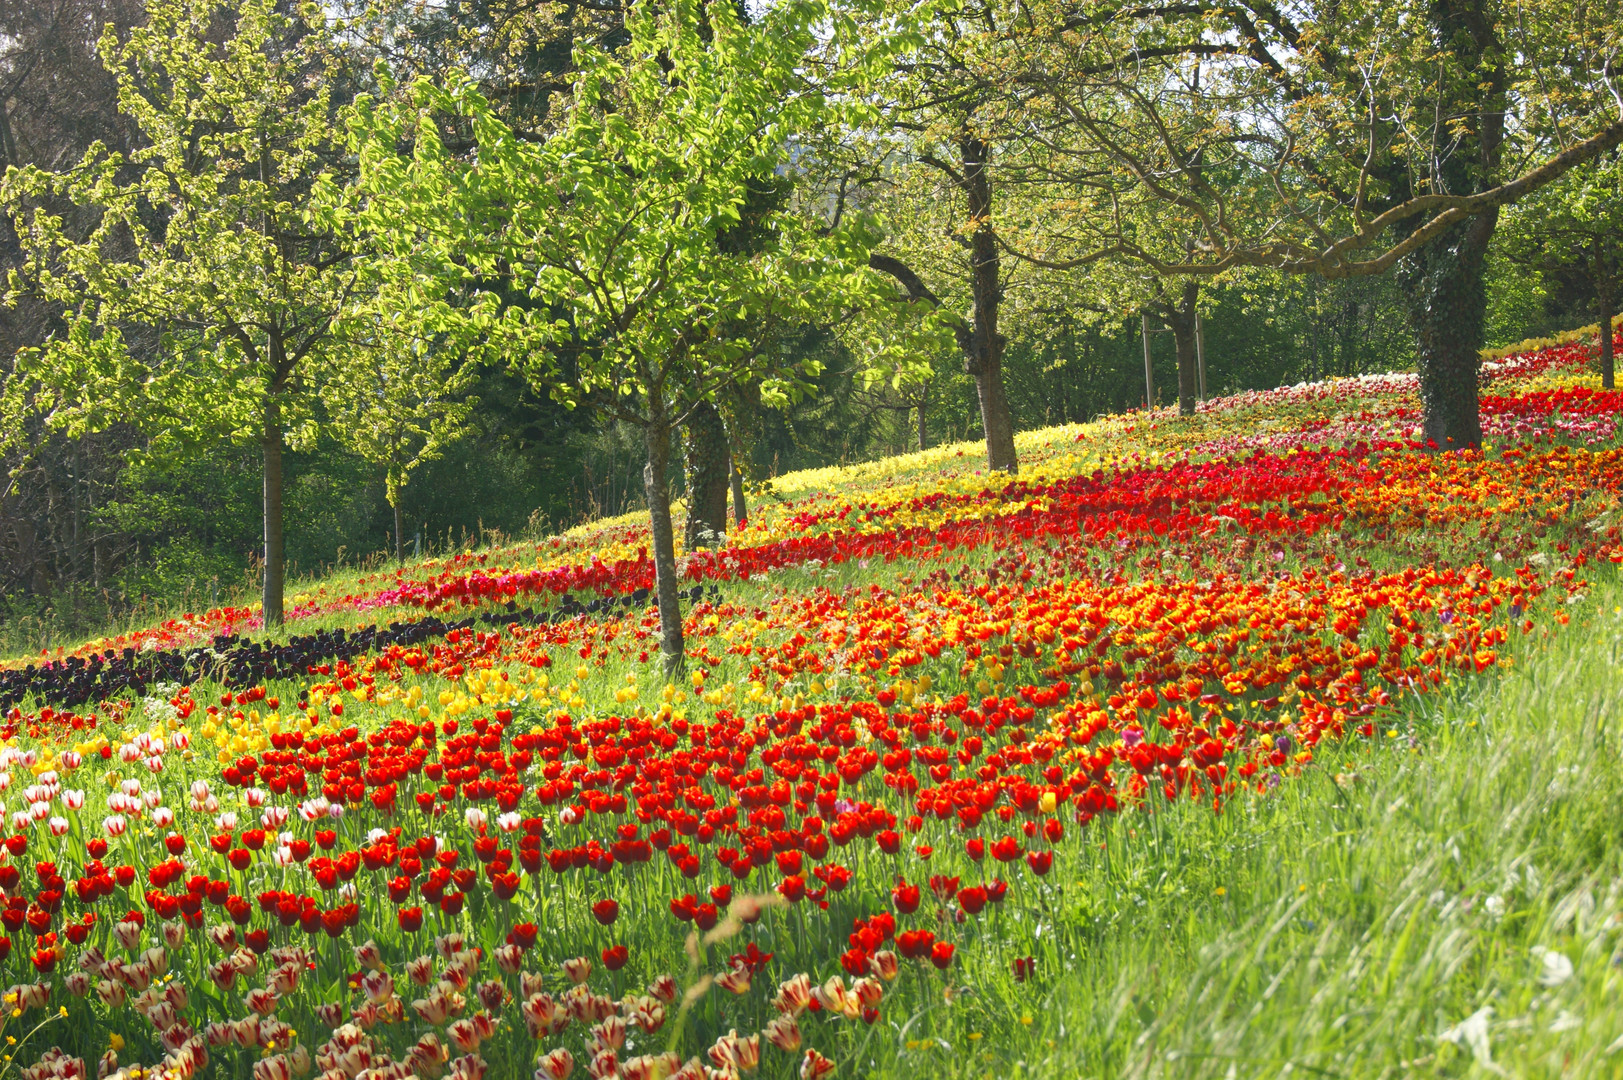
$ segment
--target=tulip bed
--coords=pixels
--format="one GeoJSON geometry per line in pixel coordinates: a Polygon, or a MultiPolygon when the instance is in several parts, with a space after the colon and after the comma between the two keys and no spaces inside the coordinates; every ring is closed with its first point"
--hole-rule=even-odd
{"type": "Polygon", "coordinates": [[[292,638],[276,650],[247,640],[254,612],[224,608],[0,671],[3,935],[9,1056],[31,1076],[475,1077],[869,1075],[990,1026],[1015,1038],[1031,1019],[1021,989],[1060,974],[1093,930],[1067,918],[1070,882],[1133,854],[1140,832],[1191,812],[1232,816],[1320,775],[1320,756],[1371,753],[1396,717],[1445,686],[1500,667],[1513,637],[1558,632],[1594,575],[1623,560],[1617,517],[1623,458],[1614,423],[1623,395],[1594,388],[1581,343],[1514,354],[1485,372],[1483,453],[1422,453],[1412,376],[1350,380],[1215,400],[1192,420],[1142,413],[1024,436],[1022,478],[992,483],[958,447],[853,470],[785,478],[725,547],[685,555],[687,671],[676,683],[660,678],[645,527],[627,519],[509,550],[454,556],[313,591],[293,604],[292,638]]]}

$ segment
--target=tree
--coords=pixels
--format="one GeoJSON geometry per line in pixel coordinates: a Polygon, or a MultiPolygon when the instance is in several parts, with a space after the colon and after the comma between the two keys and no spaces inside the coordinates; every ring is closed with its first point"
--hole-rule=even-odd
{"type": "MultiPolygon", "coordinates": [[[[695,404],[683,429],[683,450],[687,505],[684,546],[688,550],[713,545],[726,531],[726,516],[729,494],[735,495],[735,518],[743,524],[742,477],[733,460],[729,416],[736,416],[737,386],[718,396],[716,401],[704,400],[695,404]]],[[[766,221],[785,208],[795,186],[787,177],[761,176],[748,179],[743,203],[738,208],[739,220],[718,234],[718,244],[726,254],[746,257],[762,254],[773,241],[773,234],[766,221]]],[[[757,349],[770,349],[776,344],[772,328],[728,327],[727,333],[754,342],[757,349]]]]}
{"type": "Polygon", "coordinates": [[[1109,250],[1143,262],[1161,274],[1212,275],[1247,265],[1338,279],[1396,270],[1415,336],[1426,436],[1441,448],[1474,446],[1481,440],[1475,375],[1485,307],[1484,260],[1500,210],[1623,141],[1623,22],[1617,0],[1566,8],[1523,0],[1418,0],[1311,3],[1282,8],[1269,0],[1244,0],[1216,7],[1178,3],[1079,7],[1068,0],[1040,0],[992,59],[1008,81],[1041,89],[1032,123],[1071,122],[1067,145],[1079,191],[1065,239],[1047,261],[1061,267],[1109,250]],[[1153,215],[1117,213],[1122,201],[1154,205],[1153,215]],[[1101,196],[1098,178],[1114,176],[1101,196]]]}
{"type": "Polygon", "coordinates": [[[956,9],[947,7],[931,13],[921,44],[902,58],[884,85],[887,138],[874,144],[868,132],[856,133],[855,146],[874,145],[866,160],[841,178],[842,186],[856,179],[865,185],[899,189],[901,203],[943,220],[927,229],[908,211],[892,215],[892,221],[903,222],[871,265],[895,279],[910,300],[942,309],[944,300],[954,308],[941,312],[976,388],[990,469],[1018,472],[1013,423],[1001,370],[1007,338],[998,326],[1007,284],[998,237],[999,195],[1005,192],[1004,155],[1013,153],[1022,133],[1001,123],[1002,104],[996,81],[978,75],[972,59],[1006,14],[998,8],[956,9]],[[934,289],[919,268],[933,271],[934,289]],[[968,314],[957,315],[960,300],[968,314]]]}
{"type": "Polygon", "coordinates": [[[29,290],[67,308],[67,329],[18,362],[17,377],[28,385],[14,396],[46,414],[50,426],[76,437],[134,415],[151,431],[158,451],[216,438],[259,443],[263,467],[263,623],[269,629],[283,620],[284,567],[282,449],[285,443],[307,443],[314,437],[313,392],[325,382],[356,281],[351,238],[310,226],[306,217],[315,178],[327,166],[335,115],[330,90],[338,69],[318,9],[285,17],[271,0],[245,0],[229,14],[211,0],[151,0],[147,22],[121,43],[110,33],[101,40],[103,61],[118,78],[120,109],[141,132],[145,145],[125,155],[96,144],[76,166],[58,174],[36,167],[7,170],[0,198],[17,222],[29,262],[10,277],[9,300],[29,290]],[[61,199],[99,215],[96,226],[79,240],[41,203],[61,199]],[[152,353],[133,353],[126,335],[132,325],[156,326],[164,337],[152,353]]]}
{"type": "MultiPolygon", "coordinates": [[[[16,599],[33,594],[40,604],[58,605],[65,597],[75,611],[98,592],[129,549],[129,540],[104,526],[100,516],[117,487],[123,452],[137,437],[128,424],[89,439],[69,440],[44,431],[37,417],[0,431],[0,594],[16,599]]],[[[43,0],[37,3],[0,5],[0,175],[8,166],[53,165],[80,158],[96,140],[127,150],[132,132],[117,112],[117,83],[98,60],[96,44],[109,22],[124,33],[145,16],[137,0],[43,0]]],[[[21,297],[13,306],[0,305],[0,396],[12,389],[11,368],[18,350],[40,345],[56,327],[62,308],[39,297],[21,297]]],[[[24,265],[24,255],[8,214],[0,214],[0,276],[24,265]]],[[[94,224],[69,213],[66,228],[78,236],[94,224]]]]}
{"type": "Polygon", "coordinates": [[[1146,305],[1145,310],[1163,322],[1173,334],[1177,363],[1179,412],[1181,416],[1195,416],[1198,397],[1197,340],[1197,304],[1199,296],[1199,284],[1191,279],[1178,282],[1158,281],[1151,300],[1146,305]]]}
{"type": "Polygon", "coordinates": [[[733,470],[728,434],[721,413],[710,400],[697,402],[689,414],[683,430],[683,455],[686,487],[687,515],[684,530],[684,548],[690,551],[715,544],[726,529],[726,514],[733,470]]]}
{"type": "Polygon", "coordinates": [[[867,232],[855,216],[830,229],[820,217],[786,205],[767,209],[753,225],[763,242],[742,247],[731,240],[754,185],[789,168],[798,135],[829,120],[829,88],[810,85],[801,70],[817,26],[846,30],[821,2],[799,0],[774,6],[748,26],[726,5],[680,1],[628,15],[629,46],[617,52],[577,49],[580,77],[553,134],[542,142],[521,141],[471,86],[415,86],[413,103],[360,101],[349,127],[361,167],[353,197],[390,247],[398,280],[419,282],[428,301],[417,309],[432,324],[469,320],[485,334],[488,351],[518,364],[562,401],[593,403],[642,431],[664,669],[680,670],[684,648],[669,486],[671,435],[701,406],[732,386],[757,381],[768,400],[788,397],[799,367],[763,345],[772,327],[797,324],[858,303],[870,287],[867,232]],[[428,108],[453,117],[469,132],[477,167],[448,155],[428,108]],[[534,305],[503,305],[485,284],[498,279],[523,283],[534,305]],[[445,297],[469,289],[474,302],[456,310],[445,297]]]}
{"type": "Polygon", "coordinates": [[[384,325],[372,341],[353,340],[343,376],[329,380],[321,396],[333,422],[330,429],[340,442],[384,474],[387,501],[393,512],[395,557],[403,562],[402,496],[411,473],[423,463],[439,458],[447,446],[463,436],[477,399],[466,396],[479,371],[475,363],[456,364],[452,350],[427,342],[398,336],[384,325]]]}
{"type": "Polygon", "coordinates": [[[1615,364],[1612,325],[1619,301],[1623,299],[1623,157],[1615,150],[1592,163],[1578,167],[1560,181],[1542,189],[1512,207],[1500,229],[1500,248],[1510,260],[1552,276],[1575,275],[1582,278],[1594,295],[1599,323],[1599,357],[1602,386],[1609,389],[1615,386],[1615,364]]]}

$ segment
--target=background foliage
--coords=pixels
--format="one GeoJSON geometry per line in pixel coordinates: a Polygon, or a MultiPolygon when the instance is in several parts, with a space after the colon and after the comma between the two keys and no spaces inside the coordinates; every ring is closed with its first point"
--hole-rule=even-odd
{"type": "MultiPolygon", "coordinates": [[[[114,425],[91,436],[46,438],[29,466],[0,485],[0,645],[36,649],[114,621],[252,597],[259,543],[257,449],[222,445],[201,447],[183,462],[143,460],[148,437],[132,425],[114,425]]],[[[416,470],[402,500],[406,549],[443,550],[541,530],[642,505],[640,434],[587,409],[565,410],[512,373],[489,369],[480,374],[468,434],[416,470]]],[[[1414,365],[1413,340],[1391,278],[1327,281],[1259,273],[1202,292],[1209,389],[1214,393],[1414,365]]],[[[836,326],[804,325],[780,336],[783,351],[821,364],[810,393],[783,411],[744,403],[745,474],[755,484],[792,469],[868,460],[919,445],[921,412],[928,444],[975,438],[981,429],[975,389],[954,349],[928,359],[932,374],[924,386],[867,387],[836,326]]],[[[96,43],[108,23],[122,39],[145,17],[140,4],[122,0],[53,0],[0,11],[0,163],[62,169],[98,139],[120,154],[137,148],[130,124],[117,112],[117,85],[96,57],[96,43]]],[[[567,88],[572,45],[585,39],[613,45],[625,32],[613,9],[484,4],[420,10],[382,5],[357,13],[344,41],[360,55],[386,56],[402,73],[442,74],[471,53],[504,119],[519,131],[545,132],[557,92],[567,88]]],[[[1022,299],[1005,318],[1004,378],[1016,429],[1076,420],[1143,404],[1142,358],[1137,311],[1101,311],[1059,290],[1022,299]]],[[[336,564],[384,559],[395,541],[383,474],[353,451],[327,435],[287,458],[287,552],[292,576],[310,575],[336,564]]],[[[1591,298],[1504,259],[1490,258],[1487,343],[1508,342],[1590,320],[1591,298]]],[[[20,349],[40,343],[61,327],[59,309],[35,301],[0,311],[0,386],[20,349]]],[[[1161,404],[1177,394],[1171,334],[1157,333],[1153,345],[1161,404]]],[[[0,220],[0,271],[19,265],[22,252],[9,220],[0,220]]],[[[132,352],[156,347],[135,331],[132,352]]],[[[66,227],[84,232],[94,223],[69,220],[66,227]]]]}

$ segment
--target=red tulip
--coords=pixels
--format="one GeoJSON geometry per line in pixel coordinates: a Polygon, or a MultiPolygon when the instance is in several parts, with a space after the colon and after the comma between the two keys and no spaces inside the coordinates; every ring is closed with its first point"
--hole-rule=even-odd
{"type": "Polygon", "coordinates": [[[593,915],[600,924],[605,926],[612,925],[617,919],[619,912],[619,904],[613,898],[605,898],[594,903],[591,908],[593,915]]]}
{"type": "Polygon", "coordinates": [[[987,892],[983,887],[971,886],[960,890],[957,895],[958,902],[965,912],[972,915],[979,913],[984,907],[988,901],[987,892]]]}
{"type": "Polygon", "coordinates": [[[902,932],[896,936],[898,950],[904,957],[913,958],[921,958],[929,955],[935,943],[934,934],[927,930],[920,930],[916,929],[902,932]]]}
{"type": "Polygon", "coordinates": [[[1019,858],[1022,853],[1021,845],[1012,837],[1006,836],[994,842],[991,849],[993,855],[998,861],[1007,862],[1019,858]]]}

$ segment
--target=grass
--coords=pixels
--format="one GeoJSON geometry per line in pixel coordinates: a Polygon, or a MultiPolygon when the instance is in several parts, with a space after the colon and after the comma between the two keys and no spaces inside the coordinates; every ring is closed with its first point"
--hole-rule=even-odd
{"type": "Polygon", "coordinates": [[[1187,802],[1153,818],[1127,815],[1088,838],[1100,849],[1082,879],[1052,889],[1052,923],[1013,929],[1008,959],[1033,949],[1039,978],[1023,984],[993,970],[980,971],[979,1001],[951,1031],[920,1015],[869,1063],[874,1073],[1015,1077],[1471,1076],[1623,1077],[1623,689],[1616,677],[1623,654],[1623,584],[1600,581],[1569,628],[1521,648],[1517,671],[1415,702],[1372,744],[1354,741],[1319,755],[1313,774],[1264,798],[1238,800],[1220,816],[1187,802]]]}
{"type": "MultiPolygon", "coordinates": [[[[1614,674],[1623,650],[1623,581],[1591,564],[1594,586],[1564,610],[1572,623],[1511,641],[1511,670],[1455,682],[1382,714],[1377,738],[1318,744],[1311,762],[1273,789],[1235,792],[1221,809],[1185,799],[1067,827],[1062,856],[1042,878],[1016,864],[1018,899],[986,910],[958,933],[958,957],[943,973],[917,962],[887,991],[876,1023],[813,1019],[807,1038],[839,1063],[839,1076],[952,1077],[1623,1076],[1623,873],[1623,783],[1614,674]],[[1014,961],[1032,958],[1034,976],[1017,978],[1014,961]]],[[[848,850],[858,882],[819,913],[806,904],[769,913],[755,929],[714,941],[688,966],[681,926],[664,911],[669,896],[716,879],[685,883],[660,860],[601,879],[585,872],[528,885],[516,912],[473,889],[466,910],[432,918],[436,930],[456,926],[490,954],[519,915],[542,924],[535,970],[616,942],[632,947],[632,968],[605,978],[616,997],[656,971],[699,977],[747,939],[779,955],[770,982],[801,970],[820,980],[834,973],[853,919],[884,910],[897,865],[917,884],[929,873],[977,875],[950,823],[934,822],[923,836],[939,848],[932,861],[889,861],[864,844],[848,850]],[[612,892],[626,908],[613,930],[594,926],[584,904],[612,892]]],[[[1364,551],[1381,568],[1482,558],[1482,536],[1442,527],[1369,536],[1320,534],[1275,550],[1254,544],[1235,565],[1244,581],[1364,551]]],[[[792,566],[724,586],[733,620],[823,587],[832,598],[920,588],[912,563],[861,560],[826,567],[792,566]]],[[[557,655],[576,716],[621,715],[645,661],[608,663],[606,636],[599,651],[557,655]]],[[[1116,569],[1160,573],[1157,546],[1090,553],[1087,567],[1048,563],[1062,551],[987,543],[943,560],[978,581],[1000,567],[1091,573],[1095,553],[1116,569]]],[[[765,976],[749,996],[710,991],[668,1029],[689,1054],[729,1029],[758,1030],[767,1016],[765,976]]],[[[341,723],[372,728],[408,707],[419,717],[459,692],[461,669],[408,681],[421,697],[353,704],[341,723]]],[[[289,998],[282,1015],[313,1032],[312,1001],[343,994],[347,943],[316,940],[320,962],[303,1001],[289,998]]],[[[89,1000],[51,1036],[73,1046],[86,1031],[150,1043],[145,1017],[98,1013],[89,1000]]],[[[357,895],[391,965],[427,946],[394,930],[394,914],[374,887],[357,895]]],[[[206,725],[162,781],[170,793],[217,776],[206,725]]],[[[510,1020],[487,1050],[495,1076],[524,1074],[535,1047],[510,1020]]],[[[826,479],[846,496],[872,498],[875,486],[914,482],[913,463],[826,479]]],[[[772,708],[742,658],[728,654],[711,681],[754,687],[742,709],[772,708]]],[[[190,953],[195,1012],[205,1019],[237,1015],[236,999],[210,993],[190,953]]],[[[970,685],[955,656],[921,665],[947,692],[970,685]]],[[[374,822],[363,805],[342,819],[344,849],[359,848],[374,822]]],[[[246,897],[289,876],[259,862],[238,883],[246,897]]],[[[455,813],[427,827],[467,846],[473,835],[455,813]]],[[[796,1059],[768,1050],[762,1075],[794,1076],[796,1059]]],[[[281,680],[266,689],[292,705],[311,680],[281,680]]],[[[93,762],[84,782],[119,783],[118,765],[93,762]]],[[[360,586],[360,570],[325,580],[328,597],[360,586]]],[[[216,1074],[247,1076],[250,1061],[221,1055],[216,1074]]],[[[159,837],[131,830],[127,850],[156,852],[159,837]]],[[[125,721],[157,722],[164,707],[147,700],[125,721]]],[[[335,612],[288,628],[295,633],[356,617],[335,612]]],[[[227,688],[204,680],[192,692],[206,706],[227,688]]],[[[959,462],[935,462],[943,482],[967,479],[959,462]]],[[[523,564],[544,544],[492,553],[523,564]]],[[[776,616],[768,645],[798,628],[776,616]]],[[[77,831],[55,857],[77,863],[77,831]]],[[[636,633],[642,613],[627,614],[614,632],[636,633]]],[[[1382,646],[1386,631],[1372,624],[1368,644],[1382,646]]],[[[1010,685],[1034,676],[1021,661],[1010,685]]],[[[187,818],[193,844],[207,826],[187,818]]],[[[144,1042],[141,1061],[162,1053],[144,1042]]],[[[535,673],[513,666],[526,687],[535,673]]]]}

